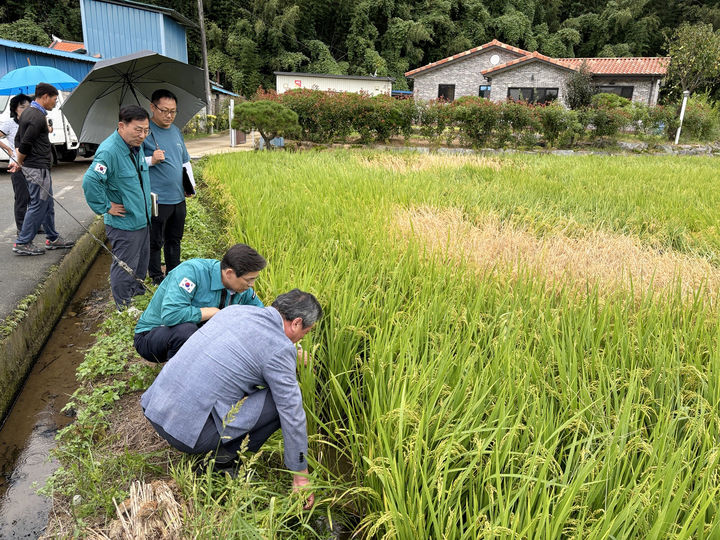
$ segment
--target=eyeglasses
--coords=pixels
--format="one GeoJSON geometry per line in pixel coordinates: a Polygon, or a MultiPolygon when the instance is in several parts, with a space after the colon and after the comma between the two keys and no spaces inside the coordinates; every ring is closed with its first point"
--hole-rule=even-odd
{"type": "Polygon", "coordinates": [[[245,278],[247,277],[241,276],[237,276],[241,279],[249,286],[253,286],[257,278],[258,277],[245,278]]]}
{"type": "Polygon", "coordinates": [[[176,109],[167,109],[159,107],[153,103],[153,107],[157,110],[162,114],[169,116],[174,116],[178,113],[176,109]]]}
{"type": "Polygon", "coordinates": [[[134,127],[133,130],[135,134],[139,135],[143,134],[145,135],[149,134],[150,131],[149,128],[134,127]]]}

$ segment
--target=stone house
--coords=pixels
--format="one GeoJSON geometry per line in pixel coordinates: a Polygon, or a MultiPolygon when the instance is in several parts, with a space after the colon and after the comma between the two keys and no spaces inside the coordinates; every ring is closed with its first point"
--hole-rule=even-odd
{"type": "Polygon", "coordinates": [[[480,46],[407,72],[405,76],[414,80],[413,98],[424,101],[441,98],[451,101],[462,96],[482,96],[498,102],[511,99],[542,103],[557,100],[565,104],[565,86],[570,75],[580,69],[583,63],[587,66],[599,91],[618,94],[635,102],[653,105],[657,103],[659,88],[667,70],[668,58],[651,57],[633,58],[552,58],[536,52],[529,52],[494,40],[480,46]]]}

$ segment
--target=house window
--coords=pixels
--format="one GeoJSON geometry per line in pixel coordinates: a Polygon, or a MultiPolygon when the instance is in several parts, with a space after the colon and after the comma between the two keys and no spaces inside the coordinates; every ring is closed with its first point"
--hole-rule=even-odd
{"type": "Polygon", "coordinates": [[[553,101],[558,98],[558,88],[536,88],[534,95],[534,101],[538,103],[548,103],[553,101]]]}
{"type": "Polygon", "coordinates": [[[533,88],[512,88],[512,87],[508,89],[508,98],[517,101],[524,101],[533,102],[533,88]]]}
{"type": "Polygon", "coordinates": [[[441,98],[446,101],[450,102],[454,101],[455,91],[455,85],[445,84],[440,84],[438,87],[438,98],[441,98]]]}
{"type": "Polygon", "coordinates": [[[558,88],[531,88],[527,87],[521,88],[520,87],[514,88],[508,88],[508,98],[517,101],[525,101],[533,103],[547,103],[556,100],[558,97],[558,88]]]}
{"type": "Polygon", "coordinates": [[[489,99],[490,97],[491,86],[489,85],[480,85],[479,90],[479,97],[489,99]]]}
{"type": "Polygon", "coordinates": [[[598,86],[597,88],[599,93],[608,93],[615,94],[622,97],[627,99],[632,100],[633,93],[634,87],[630,86],[609,85],[607,86],[598,86]]]}

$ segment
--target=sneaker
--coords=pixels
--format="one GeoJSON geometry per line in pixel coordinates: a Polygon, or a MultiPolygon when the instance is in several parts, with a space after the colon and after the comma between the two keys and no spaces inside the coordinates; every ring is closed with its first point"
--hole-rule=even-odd
{"type": "Polygon", "coordinates": [[[73,247],[75,242],[71,241],[68,241],[59,236],[53,241],[47,239],[45,243],[45,247],[47,250],[62,249],[68,249],[73,247]]]}
{"type": "Polygon", "coordinates": [[[27,256],[42,255],[46,251],[37,247],[31,242],[30,242],[26,244],[21,244],[15,243],[12,248],[13,252],[19,255],[29,255],[27,256]]]}

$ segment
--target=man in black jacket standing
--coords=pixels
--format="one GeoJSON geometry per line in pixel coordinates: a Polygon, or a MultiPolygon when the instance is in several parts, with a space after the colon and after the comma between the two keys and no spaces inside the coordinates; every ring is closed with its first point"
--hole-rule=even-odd
{"type": "Polygon", "coordinates": [[[27,182],[30,200],[21,230],[13,247],[13,252],[19,255],[43,255],[46,249],[64,249],[72,247],[74,243],[63,239],[55,229],[54,216],[54,202],[52,196],[52,181],[50,173],[52,158],[47,119],[47,112],[55,107],[58,97],[58,90],[52,85],[40,82],[36,87],[35,99],[21,117],[15,140],[15,146],[17,150],[17,160],[8,168],[11,173],[21,170],[27,182]],[[38,248],[32,242],[41,224],[44,228],[47,237],[44,248],[38,248]]]}

